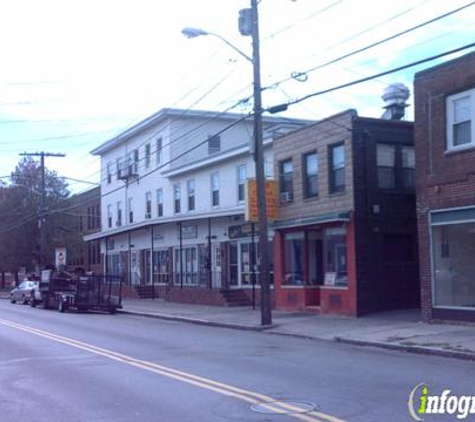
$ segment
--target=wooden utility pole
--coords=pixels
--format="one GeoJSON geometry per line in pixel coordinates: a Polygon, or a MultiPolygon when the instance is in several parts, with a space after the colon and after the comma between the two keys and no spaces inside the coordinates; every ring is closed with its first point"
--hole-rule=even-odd
{"type": "Polygon", "coordinates": [[[44,264],[43,259],[43,255],[45,248],[45,232],[44,227],[46,219],[47,214],[46,205],[46,193],[45,170],[45,157],[65,157],[66,154],[42,152],[30,153],[21,153],[20,156],[31,156],[40,157],[41,179],[41,206],[40,211],[38,217],[38,221],[40,233],[39,248],[39,253],[38,262],[40,269],[44,264]]]}

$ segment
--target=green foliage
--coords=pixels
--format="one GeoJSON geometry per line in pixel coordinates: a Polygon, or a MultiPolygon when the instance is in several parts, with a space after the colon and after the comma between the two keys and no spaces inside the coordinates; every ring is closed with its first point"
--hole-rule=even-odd
{"type": "Polygon", "coordinates": [[[45,264],[53,264],[55,247],[64,246],[69,242],[76,243],[78,236],[75,230],[76,219],[72,214],[68,214],[58,211],[68,206],[69,191],[63,179],[59,178],[56,172],[45,168],[45,184],[44,209],[42,205],[42,187],[41,164],[30,157],[25,157],[19,162],[11,176],[11,184],[0,187],[2,194],[0,198],[0,270],[15,271],[24,266],[29,271],[34,270],[36,265],[40,261],[45,264]],[[40,260],[40,224],[44,232],[44,244],[40,260]]]}

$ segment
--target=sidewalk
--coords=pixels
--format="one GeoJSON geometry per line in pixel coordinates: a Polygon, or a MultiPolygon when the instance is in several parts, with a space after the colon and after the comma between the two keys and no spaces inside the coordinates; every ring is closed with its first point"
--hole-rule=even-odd
{"type": "Polygon", "coordinates": [[[260,309],[253,310],[248,307],[216,307],[165,302],[161,299],[147,300],[124,299],[122,312],[137,315],[198,324],[246,330],[263,331],[267,333],[313,339],[342,342],[366,346],[372,346],[403,351],[475,360],[475,327],[444,324],[429,324],[421,322],[420,314],[417,310],[388,312],[370,315],[356,319],[352,318],[273,311],[273,325],[269,327],[260,327],[260,309]]]}

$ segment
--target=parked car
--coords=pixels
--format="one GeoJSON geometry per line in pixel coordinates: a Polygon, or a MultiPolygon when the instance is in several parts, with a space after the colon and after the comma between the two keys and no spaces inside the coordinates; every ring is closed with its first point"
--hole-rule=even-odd
{"type": "Polygon", "coordinates": [[[19,301],[23,304],[27,304],[30,300],[33,289],[37,286],[38,282],[34,281],[22,281],[20,285],[15,288],[11,291],[10,299],[11,303],[15,303],[19,301]]]}

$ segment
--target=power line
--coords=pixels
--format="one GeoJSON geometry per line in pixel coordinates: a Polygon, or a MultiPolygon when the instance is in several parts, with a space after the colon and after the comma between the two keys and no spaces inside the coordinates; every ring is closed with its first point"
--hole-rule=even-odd
{"type": "Polygon", "coordinates": [[[373,75],[356,80],[343,84],[312,93],[286,103],[271,107],[266,110],[273,113],[285,110],[288,106],[299,103],[308,99],[314,97],[345,88],[378,78],[379,77],[394,73],[431,61],[474,47],[475,47],[475,42],[434,56],[423,59],[395,68],[373,75]]]}
{"type": "MultiPolygon", "coordinates": [[[[453,10],[438,16],[434,18],[402,31],[358,49],[316,66],[305,71],[295,72],[299,75],[305,75],[312,72],[343,60],[357,54],[368,50],[372,48],[392,40],[440,20],[459,12],[471,6],[475,5],[475,1],[471,2],[453,10]]],[[[272,85],[280,84],[295,78],[296,77],[288,77],[284,79],[273,84],[272,85]]]]}

